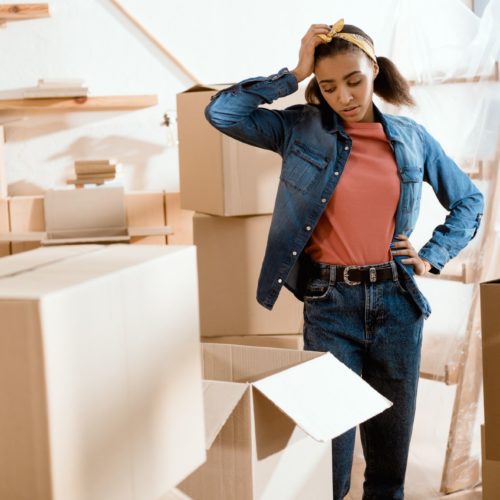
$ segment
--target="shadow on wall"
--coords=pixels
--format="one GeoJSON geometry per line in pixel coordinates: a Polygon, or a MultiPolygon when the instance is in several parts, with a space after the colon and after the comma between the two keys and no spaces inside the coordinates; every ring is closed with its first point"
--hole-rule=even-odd
{"type": "Polygon", "coordinates": [[[68,178],[74,176],[73,165],[74,160],[97,159],[115,159],[120,164],[133,167],[133,172],[130,182],[131,185],[144,185],[145,181],[144,177],[146,168],[150,159],[163,153],[167,147],[154,143],[131,138],[126,136],[112,135],[105,138],[96,138],[85,136],[80,137],[74,141],[65,149],[46,158],[45,161],[52,161],[66,159],[69,165],[67,170],[68,178]]]}
{"type": "Polygon", "coordinates": [[[6,131],[6,142],[12,143],[23,142],[61,132],[92,124],[98,123],[102,124],[104,121],[111,120],[116,117],[123,116],[123,112],[81,112],[68,114],[63,112],[48,113],[45,109],[39,113],[31,111],[19,111],[1,112],[0,122],[9,123],[9,127],[6,131]]]}

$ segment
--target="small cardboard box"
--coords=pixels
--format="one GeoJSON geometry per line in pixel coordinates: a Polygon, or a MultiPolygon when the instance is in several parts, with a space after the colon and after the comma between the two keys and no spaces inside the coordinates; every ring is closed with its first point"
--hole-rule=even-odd
{"type": "MultiPolygon", "coordinates": [[[[44,207],[44,199],[43,195],[38,195],[34,196],[15,196],[9,198],[9,204],[10,224],[11,232],[17,233],[41,232],[45,231],[44,207]]],[[[28,251],[40,247],[41,243],[39,242],[26,241],[26,242],[11,242],[12,254],[28,251]]]]}
{"type": "Polygon", "coordinates": [[[193,221],[194,242],[198,249],[198,260],[200,299],[200,327],[202,336],[267,335],[302,333],[303,305],[288,290],[283,289],[272,311],[267,310],[256,301],[257,282],[264,254],[271,219],[269,215],[246,217],[218,217],[201,214],[195,214],[193,221]]]}
{"type": "MultiPolygon", "coordinates": [[[[162,190],[158,192],[132,192],[125,194],[125,203],[127,223],[128,227],[160,227],[166,225],[165,194],[162,190]]],[[[162,235],[156,236],[146,236],[142,237],[138,236],[131,237],[130,243],[134,243],[158,245],[162,245],[166,244],[166,236],[162,235]]]]}
{"type": "Polygon", "coordinates": [[[264,348],[209,343],[202,344],[207,450],[207,461],[177,487],[194,498],[206,500],[277,500],[304,498],[318,500],[330,500],[332,496],[331,439],[390,407],[391,403],[374,390],[352,371],[328,353],[264,348]]]}
{"type": "MultiPolygon", "coordinates": [[[[209,124],[205,117],[204,112],[212,96],[227,85],[201,86],[197,85],[177,95],[181,203],[183,208],[214,215],[225,216],[234,216],[264,214],[272,214],[281,170],[281,158],[277,153],[248,145],[222,134],[209,124]]],[[[267,107],[277,107],[281,108],[304,101],[302,90],[267,107]]]]}
{"type": "Polygon", "coordinates": [[[242,345],[261,347],[265,347],[289,349],[303,350],[303,334],[296,334],[292,335],[257,335],[235,336],[207,337],[202,337],[200,341],[210,343],[218,343],[242,345]]]}
{"type": "Polygon", "coordinates": [[[205,460],[205,452],[195,247],[109,245],[82,245],[46,247],[1,259],[0,268],[0,450],[0,499],[140,500],[161,497],[205,460]]]}
{"type": "Polygon", "coordinates": [[[482,480],[483,500],[498,500],[500,489],[500,461],[486,459],[486,453],[485,431],[484,426],[481,426],[482,454],[482,480]]]}
{"type": "Polygon", "coordinates": [[[500,461],[500,306],[500,279],[480,283],[480,289],[482,342],[483,374],[484,410],[486,446],[486,457],[490,460],[500,461]]]}
{"type": "MultiPolygon", "coordinates": [[[[158,192],[133,192],[125,193],[123,200],[124,218],[119,229],[121,236],[116,238],[132,243],[165,245],[167,236],[158,233],[165,225],[166,210],[165,205],[165,194],[162,190],[158,192]],[[127,227],[132,234],[135,228],[143,232],[145,236],[127,236],[127,227]],[[151,236],[147,233],[151,228],[151,236]]],[[[15,241],[11,243],[13,253],[18,253],[40,247],[41,241],[45,239],[44,231],[51,232],[50,224],[46,224],[46,215],[47,200],[42,196],[16,196],[8,198],[10,231],[15,234],[25,233],[28,241],[15,241]]],[[[84,213],[82,218],[80,211],[72,212],[70,209],[74,202],[73,196],[80,198],[90,195],[117,191],[117,188],[104,188],[87,188],[80,190],[64,190],[62,194],[67,196],[66,200],[58,196],[51,213],[56,215],[57,221],[51,220],[53,226],[61,228],[61,221],[66,228],[74,229],[79,218],[78,232],[91,238],[94,227],[84,227],[91,219],[84,213]],[[67,209],[59,209],[66,206],[70,207],[67,209]]],[[[116,205],[102,205],[107,198],[105,196],[90,202],[94,209],[94,221],[102,222],[103,227],[98,227],[102,233],[106,220],[112,215],[122,216],[116,213],[116,205]]],[[[0,249],[3,248],[4,243],[0,243],[0,249]]],[[[48,192],[49,202],[52,195],[48,192]]],[[[186,238],[183,243],[188,244],[186,238]]]]}

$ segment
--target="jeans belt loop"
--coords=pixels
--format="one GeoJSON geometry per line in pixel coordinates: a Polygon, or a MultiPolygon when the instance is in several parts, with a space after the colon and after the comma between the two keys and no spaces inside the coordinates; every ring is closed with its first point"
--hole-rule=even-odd
{"type": "Polygon", "coordinates": [[[330,265],[329,267],[330,275],[329,280],[329,284],[335,284],[336,280],[336,266],[334,265],[330,265]]]}
{"type": "Polygon", "coordinates": [[[392,269],[393,277],[393,281],[398,281],[398,272],[396,264],[394,260],[391,260],[390,263],[392,269]]]}

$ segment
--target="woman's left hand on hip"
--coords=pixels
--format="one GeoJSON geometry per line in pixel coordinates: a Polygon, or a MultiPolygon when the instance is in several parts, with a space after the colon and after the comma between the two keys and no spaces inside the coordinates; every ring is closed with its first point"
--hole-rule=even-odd
{"type": "Polygon", "coordinates": [[[411,243],[407,236],[401,234],[395,237],[400,241],[391,244],[391,251],[393,255],[408,255],[409,258],[400,260],[402,264],[410,264],[414,267],[415,275],[424,275],[430,267],[430,263],[420,258],[411,243]]]}

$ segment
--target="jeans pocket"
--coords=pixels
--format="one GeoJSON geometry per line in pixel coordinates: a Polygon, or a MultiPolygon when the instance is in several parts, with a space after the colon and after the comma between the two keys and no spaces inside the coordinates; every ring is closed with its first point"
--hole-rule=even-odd
{"type": "Polygon", "coordinates": [[[326,299],[329,296],[332,286],[327,280],[321,279],[313,279],[308,282],[304,295],[304,301],[317,301],[326,299]]]}
{"type": "Polygon", "coordinates": [[[394,281],[393,282],[401,293],[405,295],[411,295],[409,291],[407,289],[402,277],[398,275],[398,279],[394,281]]]}

